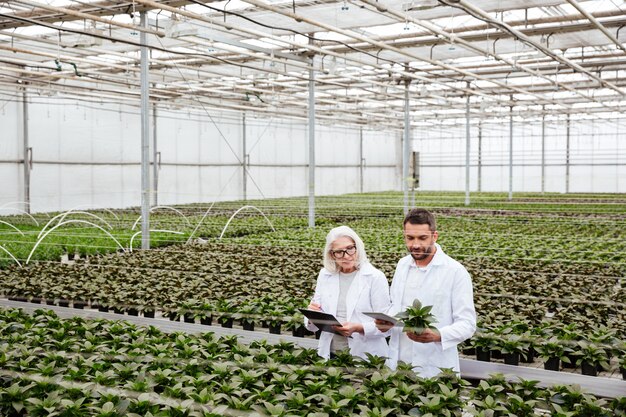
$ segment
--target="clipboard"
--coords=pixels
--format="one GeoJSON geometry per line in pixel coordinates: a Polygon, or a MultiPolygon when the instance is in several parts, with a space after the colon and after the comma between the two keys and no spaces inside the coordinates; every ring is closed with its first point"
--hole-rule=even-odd
{"type": "Polygon", "coordinates": [[[387,321],[393,323],[394,326],[398,324],[400,321],[396,318],[392,316],[390,316],[384,313],[376,312],[363,312],[362,314],[372,318],[387,321]]]}
{"type": "Polygon", "coordinates": [[[340,326],[342,325],[337,319],[334,315],[320,311],[306,309],[304,308],[300,308],[299,311],[306,317],[316,326],[321,330],[327,332],[338,334],[333,328],[332,326],[340,326]]]}

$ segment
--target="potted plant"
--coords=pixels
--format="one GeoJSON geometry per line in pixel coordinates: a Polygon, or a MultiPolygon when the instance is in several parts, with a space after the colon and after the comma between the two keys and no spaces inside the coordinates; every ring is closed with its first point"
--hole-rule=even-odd
{"type": "Polygon", "coordinates": [[[252,304],[246,304],[240,308],[238,312],[235,316],[235,318],[239,319],[240,323],[244,330],[249,331],[254,331],[255,326],[255,322],[257,314],[257,308],[252,304]]]}
{"type": "Polygon", "coordinates": [[[608,369],[608,356],[604,348],[598,345],[584,341],[580,341],[578,344],[580,348],[579,351],[580,355],[576,364],[581,366],[582,375],[597,376],[598,368],[604,369],[608,369]]]}
{"type": "Polygon", "coordinates": [[[304,316],[298,312],[293,314],[289,320],[285,322],[285,329],[291,330],[294,337],[304,337],[306,329],[303,322],[304,316]]]}
{"type": "Polygon", "coordinates": [[[503,355],[505,364],[518,366],[519,364],[520,355],[524,353],[528,347],[528,343],[524,341],[520,335],[510,334],[505,339],[500,339],[498,344],[503,355]]]}
{"type": "Polygon", "coordinates": [[[472,338],[472,343],[475,348],[476,356],[477,360],[480,361],[490,362],[491,358],[491,350],[493,343],[493,337],[486,333],[479,333],[472,338]]]}
{"type": "Polygon", "coordinates": [[[540,356],[545,359],[544,365],[544,369],[554,371],[559,371],[560,369],[561,362],[565,363],[569,363],[570,360],[568,354],[570,353],[571,349],[563,344],[563,341],[554,336],[549,339],[545,340],[538,344],[536,349],[540,356]]]}
{"type": "Polygon", "coordinates": [[[432,306],[423,306],[419,299],[415,299],[412,304],[403,312],[398,313],[395,317],[401,321],[404,325],[403,332],[413,332],[418,334],[424,332],[425,329],[436,329],[432,324],[437,319],[431,314],[432,306]]]}

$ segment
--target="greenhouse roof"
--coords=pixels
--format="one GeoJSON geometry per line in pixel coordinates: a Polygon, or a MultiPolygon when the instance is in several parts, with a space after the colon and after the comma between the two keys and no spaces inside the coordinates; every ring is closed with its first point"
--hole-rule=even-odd
{"type": "Polygon", "coordinates": [[[400,128],[403,123],[407,88],[412,124],[464,121],[468,110],[472,120],[503,119],[512,111],[521,118],[564,117],[568,114],[591,118],[614,117],[626,102],[625,68],[626,50],[621,41],[626,37],[626,4],[621,0],[506,0],[378,0],[306,1],[297,0],[159,1],[21,0],[3,2],[0,11],[0,92],[14,94],[16,86],[26,86],[34,94],[139,105],[140,90],[140,50],[143,31],[149,50],[150,101],[158,106],[240,110],[260,115],[307,118],[310,70],[315,73],[316,117],[321,123],[341,123],[400,128]],[[147,25],[141,26],[140,13],[146,11],[147,25]]]}

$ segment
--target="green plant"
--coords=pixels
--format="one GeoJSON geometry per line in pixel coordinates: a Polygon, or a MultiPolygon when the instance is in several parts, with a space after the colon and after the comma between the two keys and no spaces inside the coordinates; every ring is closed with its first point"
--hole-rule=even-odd
{"type": "Polygon", "coordinates": [[[398,313],[395,317],[402,321],[404,325],[403,331],[409,332],[421,333],[426,329],[432,329],[436,328],[432,324],[437,319],[431,314],[432,306],[423,306],[419,299],[415,299],[412,304],[403,312],[398,313]]]}

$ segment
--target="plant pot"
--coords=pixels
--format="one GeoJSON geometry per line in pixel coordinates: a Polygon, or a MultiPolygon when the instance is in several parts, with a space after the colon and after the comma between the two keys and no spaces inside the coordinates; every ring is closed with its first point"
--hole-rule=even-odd
{"type": "Polygon", "coordinates": [[[242,324],[243,330],[248,331],[254,331],[255,326],[254,322],[247,322],[243,321],[242,324]]]}
{"type": "Polygon", "coordinates": [[[73,301],[73,308],[80,309],[84,309],[84,308],[87,304],[86,302],[82,301],[73,301]]]}
{"type": "Polygon", "coordinates": [[[476,347],[476,357],[478,361],[490,362],[491,358],[491,351],[487,349],[483,350],[482,348],[476,347]]]}
{"type": "Polygon", "coordinates": [[[503,355],[501,351],[496,349],[492,349],[491,352],[491,358],[494,359],[503,359],[503,355]]]}
{"type": "Polygon", "coordinates": [[[503,355],[504,359],[504,363],[508,365],[513,365],[515,366],[519,365],[519,359],[520,357],[519,353],[515,352],[513,353],[508,353],[503,355]]]}
{"type": "Polygon", "coordinates": [[[212,325],[212,316],[208,316],[204,317],[201,317],[200,321],[202,325],[206,325],[208,326],[212,325]]]}
{"type": "Polygon", "coordinates": [[[20,297],[16,296],[14,297],[9,297],[8,299],[11,301],[23,302],[27,302],[28,301],[26,297],[20,297]]]}
{"type": "Polygon", "coordinates": [[[195,318],[193,314],[184,314],[183,318],[185,323],[195,323],[195,318]]]}
{"type": "Polygon", "coordinates": [[[173,321],[178,322],[180,318],[178,314],[175,312],[171,312],[167,314],[167,315],[170,321],[173,321]]]}
{"type": "Polygon", "coordinates": [[[40,304],[42,300],[42,299],[38,297],[34,297],[30,299],[30,301],[31,303],[40,304]]]}
{"type": "Polygon", "coordinates": [[[569,358],[570,362],[571,363],[567,363],[563,362],[563,368],[568,368],[573,369],[577,367],[576,363],[578,358],[577,359],[577,355],[565,355],[569,358]]]}
{"type": "Polygon", "coordinates": [[[124,312],[123,308],[114,307],[113,310],[113,312],[117,314],[122,314],[123,316],[124,312]]]}
{"type": "Polygon", "coordinates": [[[303,338],[305,335],[306,328],[303,326],[299,326],[293,329],[292,330],[292,335],[295,337],[299,337],[303,338]]]}
{"type": "Polygon", "coordinates": [[[546,370],[555,371],[559,371],[560,369],[560,358],[556,357],[549,357],[544,363],[544,369],[546,370]]]}
{"type": "Polygon", "coordinates": [[[622,376],[623,380],[626,380],[626,367],[621,367],[620,369],[622,376]]]}
{"type": "Polygon", "coordinates": [[[463,354],[468,356],[472,356],[476,354],[476,348],[474,347],[465,347],[467,348],[463,348],[462,351],[463,354]]]}
{"type": "Polygon", "coordinates": [[[126,310],[129,316],[137,316],[139,315],[139,311],[135,308],[129,308],[126,310]]]}
{"type": "Polygon", "coordinates": [[[108,312],[109,310],[108,311],[108,306],[104,305],[99,305],[98,307],[98,311],[103,312],[108,312]]]}
{"type": "Polygon", "coordinates": [[[281,324],[279,324],[275,326],[271,325],[269,325],[269,333],[272,334],[281,334],[281,324]]]}
{"type": "Polygon", "coordinates": [[[143,312],[143,316],[146,318],[154,318],[155,316],[155,311],[153,310],[144,310],[143,312]]]}
{"type": "Polygon", "coordinates": [[[61,300],[59,301],[58,301],[57,305],[61,307],[69,307],[69,301],[65,300],[61,300]]]}
{"type": "Polygon", "coordinates": [[[52,300],[46,300],[45,303],[47,305],[55,305],[54,301],[52,300]]]}
{"type": "Polygon", "coordinates": [[[260,323],[261,327],[264,328],[268,328],[269,326],[268,322],[266,320],[262,320],[260,323]]]}
{"type": "Polygon", "coordinates": [[[221,325],[221,327],[226,328],[232,328],[233,326],[234,319],[232,318],[228,318],[228,319],[220,321],[221,325]]]}
{"type": "Polygon", "coordinates": [[[520,361],[526,363],[533,363],[535,359],[536,353],[535,348],[531,347],[526,351],[520,355],[520,361]]]}
{"type": "Polygon", "coordinates": [[[595,364],[582,361],[581,366],[581,372],[583,375],[592,376],[597,376],[597,369],[595,364]]]}

